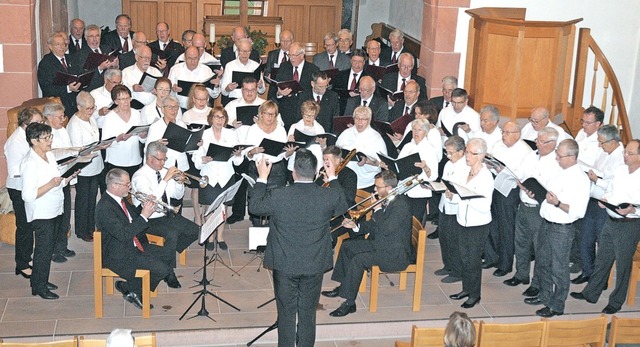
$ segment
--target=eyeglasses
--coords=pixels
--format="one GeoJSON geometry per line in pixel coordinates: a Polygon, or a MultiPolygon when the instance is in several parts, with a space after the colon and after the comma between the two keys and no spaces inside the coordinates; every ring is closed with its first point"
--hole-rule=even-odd
{"type": "Polygon", "coordinates": [[[115,99],[118,101],[124,101],[129,100],[131,99],[130,95],[129,97],[121,97],[115,99]]]}
{"type": "Polygon", "coordinates": [[[357,121],[368,121],[369,119],[370,118],[355,117],[354,116],[354,120],[357,121]]]}
{"type": "Polygon", "coordinates": [[[164,109],[172,110],[176,110],[180,107],[175,105],[174,105],[172,106],[163,106],[164,109]]]}
{"type": "Polygon", "coordinates": [[[116,186],[117,185],[123,186],[129,188],[131,187],[131,182],[127,182],[126,184],[118,182],[115,182],[116,186]]]}
{"type": "Polygon", "coordinates": [[[535,142],[541,145],[547,144],[556,141],[554,140],[541,141],[541,140],[537,138],[536,140],[535,138],[535,142]]]}
{"type": "Polygon", "coordinates": [[[213,119],[217,119],[222,120],[226,118],[225,116],[221,115],[213,115],[212,117],[213,119]]]}
{"type": "Polygon", "coordinates": [[[545,118],[546,120],[546,117],[538,120],[534,119],[530,117],[528,120],[533,124],[537,124],[544,120],[545,118]]]}
{"type": "Polygon", "coordinates": [[[624,154],[626,156],[632,156],[639,155],[640,153],[633,153],[625,151],[624,154]]]}
{"type": "Polygon", "coordinates": [[[304,52],[300,52],[302,53],[298,53],[294,54],[295,53],[290,53],[290,56],[294,57],[298,57],[304,54],[304,52]]]}
{"type": "Polygon", "coordinates": [[[608,139],[610,140],[600,141],[599,140],[597,141],[601,144],[599,145],[604,145],[605,143],[613,141],[615,139],[608,139]]]}
{"type": "Polygon", "coordinates": [[[576,155],[560,155],[560,154],[556,148],[555,152],[557,157],[561,159],[563,158],[575,156],[576,155]]]}
{"type": "Polygon", "coordinates": [[[465,150],[464,154],[467,155],[477,156],[478,155],[483,154],[485,153],[473,152],[465,150]]]}
{"type": "Polygon", "coordinates": [[[310,119],[312,118],[316,118],[316,115],[314,114],[304,114],[303,117],[306,118],[310,119]]]}
{"type": "Polygon", "coordinates": [[[585,125],[583,124],[589,125],[593,124],[599,121],[587,121],[583,119],[581,119],[580,122],[581,125],[585,125]]]}
{"type": "Polygon", "coordinates": [[[49,135],[43,137],[39,137],[38,140],[42,140],[49,141],[53,139],[53,134],[49,134],[49,135]]]}
{"type": "Polygon", "coordinates": [[[94,104],[94,106],[88,107],[84,107],[85,110],[90,111],[95,110],[97,108],[94,104]]]}
{"type": "Polygon", "coordinates": [[[453,101],[452,99],[451,104],[454,105],[463,105],[467,102],[465,101],[453,101]]]}
{"type": "Polygon", "coordinates": [[[150,156],[157,160],[162,162],[166,162],[168,158],[167,157],[163,158],[159,158],[153,155],[150,156]]]}
{"type": "Polygon", "coordinates": [[[141,60],[145,61],[149,61],[151,60],[151,56],[138,56],[141,60]]]}

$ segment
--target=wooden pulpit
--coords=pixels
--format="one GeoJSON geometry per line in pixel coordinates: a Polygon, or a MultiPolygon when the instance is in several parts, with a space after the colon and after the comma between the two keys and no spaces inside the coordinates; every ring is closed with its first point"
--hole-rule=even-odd
{"type": "Polygon", "coordinates": [[[501,115],[512,119],[529,117],[533,107],[542,106],[548,108],[552,117],[559,113],[566,115],[568,103],[575,34],[575,26],[582,18],[563,22],[547,21],[525,21],[526,8],[479,8],[465,11],[471,16],[465,74],[465,88],[473,101],[473,106],[477,110],[488,104],[496,105],[501,115]]]}

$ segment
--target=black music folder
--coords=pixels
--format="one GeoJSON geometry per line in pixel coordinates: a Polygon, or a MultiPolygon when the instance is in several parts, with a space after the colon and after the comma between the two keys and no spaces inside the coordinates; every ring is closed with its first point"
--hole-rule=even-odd
{"type": "Polygon", "coordinates": [[[408,114],[403,116],[391,122],[378,121],[374,120],[373,123],[375,127],[382,135],[388,134],[393,135],[394,133],[403,134],[408,124],[412,122],[412,117],[408,114]]]}
{"type": "Polygon", "coordinates": [[[96,69],[99,65],[108,60],[112,62],[117,58],[119,54],[119,50],[117,49],[107,54],[103,54],[99,53],[91,52],[88,56],[83,67],[86,70],[91,70],[96,69]]]}
{"type": "Polygon", "coordinates": [[[242,82],[245,78],[250,77],[257,79],[255,80],[259,82],[261,74],[264,69],[265,64],[262,64],[252,72],[247,72],[233,71],[232,74],[232,81],[233,83],[237,83],[237,85],[236,89],[240,89],[242,86],[242,82]]]}
{"type": "Polygon", "coordinates": [[[537,150],[537,145],[536,141],[529,140],[525,139],[522,140],[533,150],[537,150]]]}
{"type": "Polygon", "coordinates": [[[145,132],[148,132],[150,125],[140,125],[138,126],[132,126],[126,133],[126,134],[130,134],[135,136],[145,132]]]}
{"type": "Polygon", "coordinates": [[[449,191],[453,193],[459,195],[460,199],[465,200],[477,198],[484,198],[484,196],[472,191],[465,187],[450,181],[446,180],[442,180],[442,181],[446,186],[449,191]]]}
{"type": "Polygon", "coordinates": [[[144,72],[138,84],[143,87],[145,93],[146,92],[151,92],[154,90],[156,82],[159,77],[154,76],[144,72]]]}
{"type": "Polygon", "coordinates": [[[178,152],[190,152],[198,149],[198,143],[202,138],[204,132],[204,128],[193,131],[180,127],[174,123],[170,122],[162,137],[168,141],[167,147],[178,152]]]}
{"type": "Polygon", "coordinates": [[[331,145],[335,145],[336,139],[337,141],[337,136],[333,134],[329,133],[325,133],[314,135],[309,135],[302,132],[295,128],[294,134],[294,138],[296,142],[305,143],[307,146],[318,143],[315,138],[326,138],[327,142],[326,144],[327,146],[331,145]]]}
{"type": "MultiPolygon", "coordinates": [[[[132,108],[136,110],[140,110],[145,107],[145,105],[136,99],[131,99],[130,106],[132,108]]],[[[107,109],[111,110],[115,109],[117,106],[117,104],[113,103],[109,106],[109,108],[107,109]]]]}
{"type": "Polygon", "coordinates": [[[215,78],[215,76],[212,77],[202,82],[190,81],[177,80],[177,84],[182,90],[177,94],[179,95],[187,97],[188,96],[191,89],[195,84],[201,84],[205,86],[206,88],[210,88],[209,85],[211,80],[215,78]]]}
{"type": "Polygon", "coordinates": [[[258,114],[259,106],[242,106],[236,108],[236,120],[242,122],[242,125],[250,126],[254,124],[254,119],[258,114]]]}
{"type": "Polygon", "coordinates": [[[390,73],[398,72],[399,70],[398,65],[397,63],[385,66],[381,66],[367,65],[365,68],[365,72],[369,75],[373,77],[375,81],[378,81],[382,79],[385,74],[390,73]]]}
{"type": "Polygon", "coordinates": [[[450,137],[454,135],[458,135],[460,126],[463,125],[468,124],[464,122],[458,122],[454,124],[452,128],[454,130],[450,131],[442,124],[441,128],[445,134],[446,137],[450,137]]]}
{"type": "Polygon", "coordinates": [[[353,125],[354,124],[354,120],[352,115],[347,115],[349,116],[344,116],[334,117],[333,120],[333,130],[336,136],[338,136],[345,130],[349,128],[349,124],[353,125]]]}
{"type": "Polygon", "coordinates": [[[214,73],[214,78],[217,77],[218,77],[216,71],[222,69],[221,63],[219,62],[211,62],[209,63],[203,64],[211,69],[210,70],[214,73]]]}
{"type": "Polygon", "coordinates": [[[326,73],[327,77],[329,80],[329,85],[333,85],[333,83],[336,79],[336,77],[339,71],[337,68],[333,68],[331,69],[321,71],[325,73],[326,73]]]}
{"type": "Polygon", "coordinates": [[[540,205],[546,199],[547,189],[535,178],[531,177],[522,182],[522,186],[524,186],[528,190],[534,194],[533,199],[537,201],[540,205]]]}
{"type": "Polygon", "coordinates": [[[401,180],[422,172],[421,168],[415,166],[415,162],[420,162],[421,160],[419,153],[415,153],[405,157],[395,159],[382,153],[378,153],[379,158],[387,165],[388,169],[396,174],[398,179],[401,180]]]}
{"type": "Polygon", "coordinates": [[[78,161],[73,165],[67,169],[64,173],[62,173],[61,177],[66,178],[70,177],[72,175],[77,171],[80,170],[85,167],[91,163],[91,159],[90,161],[84,162],[78,161]]]}
{"type": "Polygon", "coordinates": [[[269,78],[265,77],[265,80],[270,83],[275,83],[279,89],[283,90],[288,88],[292,89],[290,95],[294,95],[304,90],[302,88],[298,82],[294,80],[284,81],[279,81],[269,78]]]}
{"type": "Polygon", "coordinates": [[[54,77],[53,84],[57,86],[65,86],[77,82],[81,84],[80,89],[84,89],[89,86],[94,75],[95,71],[89,71],[82,74],[77,75],[68,73],[61,71],[57,71],[54,77]]]}
{"type": "MultiPolygon", "coordinates": [[[[363,153],[358,151],[349,161],[358,162],[366,158],[371,159],[372,159],[363,153]]],[[[341,153],[343,160],[350,152],[351,151],[343,148],[342,148],[341,149],[341,153]]]]}
{"type": "Polygon", "coordinates": [[[610,203],[600,199],[594,198],[590,198],[599,202],[611,211],[622,217],[627,217],[622,215],[615,210],[620,209],[624,209],[630,207],[628,206],[633,206],[637,208],[640,206],[634,204],[628,203],[622,203],[617,205],[613,204],[610,203]]]}
{"type": "Polygon", "coordinates": [[[381,96],[386,99],[388,97],[393,101],[405,100],[404,99],[404,91],[400,90],[401,91],[393,91],[388,89],[384,87],[379,83],[377,83],[378,90],[381,96]]]}
{"type": "Polygon", "coordinates": [[[226,162],[233,155],[234,147],[227,147],[211,143],[208,148],[206,155],[212,158],[213,161],[226,162]]]}
{"type": "Polygon", "coordinates": [[[264,138],[258,147],[262,147],[265,151],[262,153],[273,156],[277,156],[284,151],[285,151],[285,147],[288,143],[280,142],[276,141],[265,138],[264,138]]]}

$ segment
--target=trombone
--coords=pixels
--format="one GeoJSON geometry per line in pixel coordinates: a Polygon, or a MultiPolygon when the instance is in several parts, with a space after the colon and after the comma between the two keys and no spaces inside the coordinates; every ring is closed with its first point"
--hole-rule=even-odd
{"type": "Polygon", "coordinates": [[[169,213],[178,214],[179,210],[180,210],[180,206],[172,206],[165,202],[160,199],[152,199],[151,196],[143,192],[135,191],[133,189],[129,191],[137,200],[144,203],[148,201],[154,203],[155,207],[154,211],[158,213],[169,213]]]}
{"type": "MultiPolygon", "coordinates": [[[[191,179],[192,179],[198,182],[200,188],[204,188],[209,184],[209,180],[207,176],[196,176],[183,171],[179,170],[178,174],[173,177],[174,180],[178,181],[182,181],[182,183],[188,185],[191,183],[191,179]]],[[[170,169],[166,167],[165,167],[165,169],[170,169]]]]}
{"type": "MultiPolygon", "coordinates": [[[[347,166],[347,165],[356,154],[357,150],[354,148],[347,154],[340,164],[335,170],[335,175],[337,176],[343,168],[347,166]]],[[[329,187],[329,182],[324,182],[326,183],[323,183],[322,187],[329,187]]]]}

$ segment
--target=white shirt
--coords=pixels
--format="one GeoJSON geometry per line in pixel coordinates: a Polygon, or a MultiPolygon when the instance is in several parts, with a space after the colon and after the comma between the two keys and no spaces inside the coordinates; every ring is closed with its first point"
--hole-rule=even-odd
{"type": "Polygon", "coordinates": [[[604,194],[613,177],[614,173],[618,167],[624,165],[624,147],[621,143],[610,155],[603,151],[594,163],[594,173],[603,179],[598,178],[596,182],[591,182],[591,187],[590,196],[596,198],[600,199],[604,194]]]}
{"type": "Polygon", "coordinates": [[[523,166],[523,162],[526,156],[532,151],[531,147],[522,140],[517,140],[511,147],[507,147],[502,140],[495,144],[491,151],[493,156],[497,159],[501,161],[519,178],[524,177],[523,166]]]}
{"type": "MultiPolygon", "coordinates": [[[[214,76],[214,74],[208,66],[199,63],[194,70],[189,70],[185,62],[175,64],[171,69],[168,77],[172,85],[177,85],[179,80],[191,82],[203,82],[214,76]]],[[[205,86],[210,97],[214,99],[218,97],[220,93],[219,87],[213,87],[213,85],[207,82],[205,86]]],[[[187,109],[188,105],[188,97],[175,93],[174,93],[178,100],[181,108],[187,109]]]]}
{"type": "MultiPolygon", "coordinates": [[[[259,146],[263,139],[269,139],[275,141],[287,143],[287,133],[283,126],[279,125],[270,133],[265,132],[256,124],[252,124],[247,132],[244,144],[252,145],[253,147],[246,148],[242,153],[245,154],[256,146],[259,146]]],[[[250,160],[258,162],[264,155],[268,158],[270,162],[275,163],[280,161],[284,158],[285,152],[281,152],[278,156],[273,156],[262,153],[256,153],[250,160]]]]}
{"type": "MultiPolygon", "coordinates": [[[[189,170],[189,165],[186,153],[178,152],[170,148],[168,148],[166,153],[167,159],[164,164],[166,168],[167,167],[176,166],[179,170],[184,171],[189,170]]],[[[144,151],[146,156],[147,147],[149,143],[162,139],[165,132],[168,126],[164,119],[154,123],[149,127],[148,134],[146,139],[144,151]]],[[[181,121],[176,120],[175,124],[186,129],[186,125],[181,121]]]]}
{"type": "MultiPolygon", "coordinates": [[[[466,141],[469,139],[469,135],[482,131],[481,130],[480,121],[480,117],[479,113],[469,106],[465,106],[463,110],[460,113],[456,113],[453,107],[448,107],[441,110],[436,127],[445,128],[452,134],[454,134],[453,130],[455,123],[462,122],[468,124],[470,128],[470,133],[468,134],[461,130],[460,129],[458,134],[466,141]]],[[[443,137],[443,145],[446,138],[447,137],[443,137]]]]}
{"type": "MultiPolygon", "coordinates": [[[[442,161],[443,153],[442,149],[443,147],[442,139],[438,130],[435,126],[427,132],[426,138],[429,143],[435,148],[437,148],[436,155],[438,162],[442,161]]],[[[403,140],[407,136],[410,131],[412,131],[412,123],[410,122],[405,129],[403,136],[403,140]]]]}
{"type": "MultiPolygon", "coordinates": [[[[379,160],[377,153],[380,152],[386,155],[387,151],[385,143],[380,134],[369,126],[363,132],[358,132],[355,126],[354,126],[343,131],[337,140],[336,145],[341,148],[349,150],[356,149],[374,160],[379,160]]],[[[360,166],[355,161],[351,161],[346,165],[356,173],[358,179],[357,186],[358,189],[369,187],[374,184],[376,174],[381,171],[380,167],[367,164],[360,166]]]]}
{"type": "MultiPolygon", "coordinates": [[[[157,97],[154,102],[150,104],[145,106],[141,111],[140,109],[141,117],[141,125],[147,125],[152,124],[158,120],[164,118],[164,115],[161,106],[157,105],[157,97]]],[[[178,108],[178,113],[176,119],[178,120],[182,120],[182,110],[178,108]]]]}
{"type": "Polygon", "coordinates": [[[206,105],[203,109],[199,109],[194,106],[183,114],[182,121],[186,124],[195,124],[208,125],[207,118],[211,111],[211,107],[207,106],[206,105]]]}
{"type": "Polygon", "coordinates": [[[215,138],[213,128],[205,130],[202,138],[203,144],[200,148],[193,153],[192,158],[195,167],[200,170],[200,176],[207,176],[211,186],[218,184],[222,187],[226,185],[234,174],[234,170],[233,165],[240,165],[243,160],[243,156],[232,156],[225,162],[213,161],[203,164],[202,157],[206,156],[210,144],[214,144],[226,147],[232,147],[238,144],[238,138],[235,130],[225,128],[221,129],[221,135],[219,140],[215,138]]]}
{"type": "MultiPolygon", "coordinates": [[[[413,139],[403,147],[398,156],[398,158],[402,158],[419,152],[420,159],[426,163],[430,170],[430,174],[428,176],[425,171],[421,169],[418,179],[421,179],[425,181],[435,181],[438,177],[438,160],[436,154],[438,152],[443,153],[440,147],[434,148],[430,143],[426,137],[419,143],[417,145],[414,139],[413,139]]],[[[422,186],[421,184],[407,192],[407,196],[414,198],[427,198],[432,196],[432,190],[422,186]]]]}
{"type": "MultiPolygon", "coordinates": [[[[226,87],[233,82],[232,77],[234,71],[242,72],[246,72],[253,73],[261,64],[250,59],[249,58],[246,65],[241,63],[240,59],[236,59],[231,61],[226,65],[224,73],[220,81],[220,89],[223,95],[227,96],[231,98],[242,98],[241,85],[237,88],[231,91],[230,92],[226,90],[226,87]]],[[[258,93],[263,94],[266,90],[264,82],[262,84],[258,83],[258,93]]],[[[262,81],[262,76],[261,78],[258,82],[262,81]]],[[[301,76],[301,69],[299,73],[301,76]]]]}
{"type": "MultiPolygon", "coordinates": [[[[529,178],[534,178],[544,187],[548,187],[549,181],[555,178],[557,173],[561,169],[555,157],[555,152],[553,151],[542,157],[534,151],[530,151],[524,159],[522,165],[524,175],[522,176],[521,180],[523,181],[529,178]]],[[[520,190],[519,195],[522,202],[533,205],[538,205],[538,203],[535,199],[529,198],[527,194],[522,190],[520,190]]]]}
{"type": "MultiPolygon", "coordinates": [[[[207,52],[203,52],[199,59],[199,63],[202,64],[220,63],[220,61],[213,56],[207,52]]],[[[176,59],[177,63],[182,63],[186,61],[184,53],[183,53],[176,59]]]]}
{"type": "Polygon", "coordinates": [[[492,133],[487,133],[483,131],[482,130],[478,132],[474,132],[472,137],[484,139],[487,144],[488,152],[488,154],[494,155],[493,154],[492,150],[496,143],[501,142],[502,140],[502,135],[501,130],[499,126],[497,126],[492,133]]]}
{"type": "MultiPolygon", "coordinates": [[[[442,179],[459,184],[464,184],[471,168],[466,163],[464,156],[457,161],[455,163],[450,160],[445,164],[442,179]]],[[[443,193],[438,206],[439,210],[447,215],[456,215],[458,210],[458,201],[447,199],[443,193]]]]}
{"type": "Polygon", "coordinates": [[[66,185],[64,178],[59,186],[54,187],[41,196],[37,197],[38,188],[48,183],[55,177],[60,177],[61,174],[58,169],[55,157],[50,151],[46,153],[47,161],[43,160],[32,148],[24,158],[21,167],[21,174],[23,179],[22,196],[25,203],[27,222],[31,222],[38,219],[51,219],[63,213],[64,197],[62,188],[66,185]]]}
{"type": "Polygon", "coordinates": [[[458,200],[458,208],[456,216],[457,221],[461,226],[466,227],[479,226],[488,224],[492,221],[491,208],[494,181],[491,172],[483,165],[480,171],[469,180],[462,185],[468,189],[478,194],[483,196],[483,198],[477,198],[462,200],[457,194],[453,196],[453,200],[458,200]]]}
{"type": "MultiPolygon", "coordinates": [[[[521,129],[521,139],[526,140],[535,141],[537,137],[538,131],[534,129],[531,122],[529,122],[521,129]]],[[[557,144],[559,145],[561,141],[572,138],[571,136],[565,132],[563,128],[553,122],[549,121],[546,127],[551,127],[558,131],[559,135],[558,137],[557,144]]]]}
{"type": "MultiPolygon", "coordinates": [[[[616,205],[623,203],[630,203],[636,205],[640,205],[640,184],[637,183],[640,181],[640,170],[630,173],[627,165],[620,165],[615,170],[611,182],[607,188],[605,195],[603,197],[610,203],[616,205]]],[[[627,215],[626,218],[640,218],[640,208],[636,208],[636,212],[627,215]]],[[[622,217],[608,209],[607,210],[608,215],[613,218],[620,218],[622,217]]]]}
{"type": "MultiPolygon", "coordinates": [[[[140,164],[142,160],[139,149],[139,142],[145,142],[137,136],[133,136],[125,141],[118,142],[114,141],[110,147],[106,151],[106,161],[116,166],[125,167],[135,166],[140,164]]],[[[105,120],[103,128],[103,139],[107,139],[113,137],[126,133],[132,126],[140,125],[140,112],[131,108],[131,113],[129,121],[125,122],[116,112],[112,110],[105,116],[105,120]]]]}
{"type": "MultiPolygon", "coordinates": [[[[88,145],[97,141],[99,141],[99,133],[97,125],[94,119],[90,117],[88,121],[81,120],[77,115],[72,116],[67,125],[67,129],[71,142],[72,146],[76,147],[88,145]]],[[[78,176],[88,177],[97,175],[101,173],[104,167],[102,156],[98,154],[93,158],[91,163],[83,168],[78,176]]]]}
{"type": "Polygon", "coordinates": [[[546,200],[541,203],[540,216],[549,222],[560,223],[572,223],[579,219],[584,217],[589,199],[589,194],[590,182],[587,176],[577,164],[565,169],[560,169],[555,176],[551,179],[546,187],[548,191],[553,192],[558,198],[561,203],[570,205],[568,214],[559,208],[549,204],[546,200]]]}
{"type": "Polygon", "coordinates": [[[22,189],[21,166],[22,161],[29,151],[30,149],[29,145],[26,139],[26,135],[25,131],[22,127],[18,127],[5,142],[4,148],[4,152],[7,162],[7,169],[8,173],[6,183],[6,187],[11,189],[20,190],[22,189]]]}
{"type": "MultiPolygon", "coordinates": [[[[139,84],[144,72],[140,70],[136,64],[135,64],[122,70],[122,84],[126,86],[131,90],[132,94],[132,98],[137,100],[146,105],[153,103],[155,99],[155,95],[150,92],[137,92],[133,90],[133,86],[139,84]]],[[[163,77],[162,73],[155,67],[149,66],[145,72],[155,77],[163,77]]]]}
{"type": "Polygon", "coordinates": [[[600,148],[598,140],[597,131],[592,134],[588,136],[584,130],[585,129],[580,129],[575,139],[579,146],[579,152],[578,157],[579,163],[583,168],[583,170],[588,171],[588,168],[594,167],[595,161],[604,151],[600,148]]]}
{"type": "MultiPolygon", "coordinates": [[[[296,129],[297,130],[307,135],[314,135],[321,134],[325,133],[324,127],[314,120],[313,126],[307,128],[304,124],[304,119],[301,120],[292,125],[289,130],[288,137],[294,135],[296,129]]],[[[319,144],[313,144],[307,147],[316,157],[317,161],[316,173],[319,171],[323,164],[323,159],[322,150],[319,144]]],[[[295,162],[296,153],[294,152],[292,156],[288,158],[287,169],[293,171],[294,162],[295,162]]]]}
{"type": "MultiPolygon", "coordinates": [[[[156,171],[146,164],[136,171],[131,180],[132,189],[137,192],[141,192],[146,194],[155,196],[159,201],[164,194],[167,199],[167,203],[171,203],[171,199],[181,199],[184,195],[184,185],[177,183],[174,179],[170,179],[168,182],[164,181],[164,177],[168,170],[164,168],[159,170],[161,179],[159,183],[157,179],[156,171]]],[[[154,212],[150,217],[151,219],[161,217],[165,215],[165,213],[154,212]]],[[[138,206],[142,203],[133,197],[134,206],[138,206]]]]}
{"type": "MultiPolygon", "coordinates": [[[[349,77],[348,82],[346,88],[349,89],[350,89],[354,79],[356,80],[356,88],[358,88],[358,81],[361,76],[362,72],[355,72],[351,69],[349,72],[349,77]],[[356,76],[353,75],[355,74],[356,76]]],[[[371,99],[367,100],[370,101],[370,100],[371,99]]]]}
{"type": "Polygon", "coordinates": [[[90,91],[90,95],[94,98],[96,108],[92,116],[92,117],[96,122],[98,128],[102,129],[103,127],[105,117],[99,115],[99,110],[103,107],[109,107],[113,102],[111,97],[111,93],[103,86],[90,91]]]}

